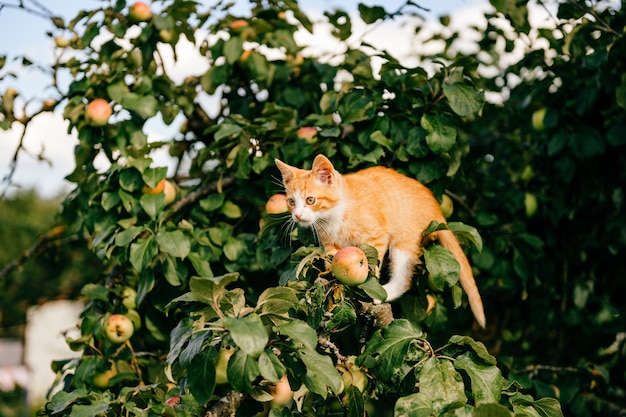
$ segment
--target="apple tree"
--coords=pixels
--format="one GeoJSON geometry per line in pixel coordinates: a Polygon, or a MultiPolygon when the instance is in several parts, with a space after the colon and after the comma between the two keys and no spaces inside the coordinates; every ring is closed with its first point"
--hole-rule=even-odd
{"type": "MultiPolygon", "coordinates": [[[[498,13],[488,15],[485,25],[473,27],[479,46],[476,53],[466,53],[464,58],[478,63],[475,84],[494,98],[484,106],[482,117],[463,126],[462,137],[469,142],[470,152],[463,160],[463,206],[456,204],[458,218],[477,227],[486,242],[481,255],[473,260],[483,287],[489,287],[487,305],[492,317],[490,333],[482,339],[499,358],[506,358],[507,375],[535,393],[558,397],[567,415],[621,415],[626,407],[624,346],[623,260],[626,250],[624,206],[626,123],[626,43],[624,37],[626,18],[623,8],[609,2],[565,1],[553,6],[491,1],[498,13]],[[529,25],[527,16],[535,14],[535,24],[529,25]]],[[[448,44],[440,59],[462,59],[457,52],[462,34],[442,34],[448,44]]]]}
{"type": "MultiPolygon", "coordinates": [[[[360,248],[369,260],[366,280],[358,285],[343,285],[327,266],[332,261],[307,230],[289,229],[286,213],[266,212],[266,201],[281,190],[274,158],[307,168],[316,154],[326,154],[340,171],[347,172],[373,165],[387,165],[428,185],[439,199],[445,193],[458,198],[477,151],[468,147],[466,123],[481,118],[487,81],[477,76],[477,59],[438,59],[430,72],[421,66],[406,66],[388,51],[377,49],[353,34],[353,22],[371,28],[422,10],[409,0],[397,11],[360,4],[358,17],[340,10],[328,11],[316,25],[292,0],[255,2],[246,9],[221,2],[211,6],[185,0],[130,4],[122,0],[81,11],[70,21],[51,16],[59,55],[52,74],[60,97],[31,114],[17,115],[5,91],[2,128],[29,121],[39,112],[58,108],[79,140],[75,150],[76,169],[67,177],[76,186],[63,203],[61,215],[68,234],[78,235],[103,263],[100,278],[84,286],[81,294],[87,301],[80,323],[81,337],[67,341],[82,357],[51,364],[58,375],[57,391],[40,411],[40,415],[262,415],[429,415],[562,416],[559,401],[544,395],[531,396],[512,374],[505,377],[495,356],[472,335],[471,317],[458,284],[458,264],[439,246],[428,246],[411,291],[398,304],[374,304],[385,295],[375,276],[377,253],[367,245],[360,248]],[[334,37],[336,56],[308,53],[298,34],[334,37]],[[181,46],[191,47],[202,66],[178,78],[176,65],[185,63],[181,46]],[[156,124],[165,133],[156,141],[146,134],[156,124]],[[66,88],[56,82],[71,77],[66,88]],[[159,162],[166,153],[169,163],[159,162]]],[[[478,215],[464,223],[432,224],[424,235],[446,227],[468,242],[468,250],[479,260],[484,241],[472,224],[492,230],[478,215]]],[[[480,176],[467,178],[468,194],[480,176]]],[[[516,268],[529,268],[517,260],[516,268]]]]}

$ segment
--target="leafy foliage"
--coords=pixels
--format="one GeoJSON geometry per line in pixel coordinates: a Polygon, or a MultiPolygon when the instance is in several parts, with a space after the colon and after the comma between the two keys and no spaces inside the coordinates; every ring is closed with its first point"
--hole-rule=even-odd
{"type": "MultiPolygon", "coordinates": [[[[480,54],[455,53],[456,33],[433,34],[444,43],[442,52],[424,59],[436,63],[433,70],[406,66],[389,53],[350,39],[354,17],[338,9],[323,15],[344,54],[330,61],[304,54],[294,35],[299,30],[313,31],[313,24],[294,2],[277,0],[252,5],[249,13],[237,16],[232,4],[205,5],[182,0],[151,3],[151,16],[144,21],[131,18],[125,0],[80,12],[72,21],[53,20],[59,34],[72,36],[53,71],[73,79],[63,95],[63,114],[78,137],[75,171],[67,178],[77,186],[64,202],[61,215],[69,233],[82,235],[103,266],[99,281],[83,286],[82,295],[89,300],[81,319],[81,337],[67,342],[82,358],[53,363],[61,390],[40,411],[40,415],[228,415],[236,408],[238,415],[373,415],[429,415],[562,416],[559,398],[573,414],[583,415],[623,401],[623,390],[608,380],[623,377],[622,308],[619,303],[619,260],[624,248],[622,204],[624,102],[623,15],[610,8],[591,10],[582,2],[562,2],[550,28],[530,29],[527,2],[491,2],[497,11],[480,32],[480,54]],[[264,212],[265,200],[277,191],[274,157],[306,168],[317,153],[325,153],[343,173],[374,165],[387,165],[428,185],[439,198],[444,192],[455,198],[457,222],[433,224],[424,234],[446,227],[475,246],[470,250],[491,326],[483,333],[472,329],[458,282],[458,263],[438,245],[427,246],[411,292],[392,307],[371,302],[383,298],[375,273],[377,253],[365,246],[371,272],[366,282],[353,288],[340,284],[326,267],[331,259],[307,230],[286,230],[285,215],[264,212]],[[168,59],[178,61],[177,44],[191,44],[207,67],[179,81],[168,59]],[[109,340],[103,327],[108,316],[126,314],[134,323],[133,337],[120,345],[109,340]],[[99,97],[112,104],[113,115],[103,127],[90,122],[85,105],[99,97]],[[545,52],[531,42],[520,61],[499,69],[499,56],[518,47],[519,39],[547,40],[545,52]],[[181,130],[159,141],[148,141],[147,126],[157,120],[181,130]],[[174,165],[158,166],[155,155],[167,151],[174,165]],[[546,108],[541,127],[530,122],[539,108],[546,108]],[[287,380],[289,397],[279,403],[277,391],[287,380]],[[165,179],[176,195],[155,191],[165,179]],[[486,101],[484,93],[499,94],[501,105],[486,101]],[[313,128],[314,135],[303,135],[301,128],[313,128]],[[496,66],[496,76],[483,75],[496,66]]],[[[359,5],[360,20],[369,25],[402,15],[415,5],[411,1],[393,14],[378,6],[359,5]]],[[[5,92],[2,128],[19,121],[5,92]]]]}

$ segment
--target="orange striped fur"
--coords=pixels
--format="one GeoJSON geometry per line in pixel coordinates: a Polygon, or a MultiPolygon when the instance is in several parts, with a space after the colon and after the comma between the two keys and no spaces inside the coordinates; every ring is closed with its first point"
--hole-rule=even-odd
{"type": "MultiPolygon", "coordinates": [[[[311,170],[305,170],[290,166],[277,159],[276,164],[282,175],[292,220],[300,226],[313,228],[322,244],[330,254],[345,246],[367,244],[377,248],[380,264],[387,253],[390,261],[390,279],[383,287],[387,292],[387,302],[401,297],[410,287],[413,273],[422,253],[422,233],[433,220],[445,224],[440,206],[430,190],[418,181],[405,176],[389,168],[375,167],[344,175],[336,171],[329,159],[319,154],[315,159],[311,170]]],[[[468,261],[452,231],[436,231],[436,237],[439,243],[451,251],[461,266],[460,282],[468,297],[469,303],[476,319],[481,326],[485,327],[485,317],[482,301],[468,261]]]]}

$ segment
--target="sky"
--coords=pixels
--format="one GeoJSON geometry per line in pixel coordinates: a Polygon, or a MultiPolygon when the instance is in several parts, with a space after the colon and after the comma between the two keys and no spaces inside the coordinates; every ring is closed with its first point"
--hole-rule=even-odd
{"type": "MultiPolygon", "coordinates": [[[[63,110],[61,105],[54,113],[45,113],[33,120],[24,136],[24,144],[29,153],[20,155],[13,181],[18,186],[7,189],[6,184],[3,180],[8,173],[13,154],[22,132],[21,125],[15,124],[11,131],[0,131],[0,197],[7,190],[9,195],[20,189],[35,189],[42,197],[49,198],[68,192],[71,185],[63,178],[74,170],[73,149],[76,143],[75,133],[68,134],[67,127],[60,114],[63,110]],[[41,161],[38,155],[43,155],[48,162],[41,161]]],[[[27,55],[31,60],[45,65],[53,62],[55,51],[52,38],[46,33],[57,34],[51,24],[45,19],[12,7],[4,7],[0,12],[0,47],[0,55],[6,54],[10,59],[18,55],[27,55]]],[[[441,15],[450,15],[453,19],[468,24],[481,17],[483,11],[490,9],[488,0],[418,0],[418,4],[426,10],[411,9],[435,25],[441,15]]],[[[35,69],[20,69],[15,79],[6,77],[0,83],[0,95],[10,86],[19,91],[21,100],[41,100],[55,96],[55,92],[48,88],[50,80],[35,69]]],[[[372,42],[378,42],[378,46],[389,50],[400,58],[411,49],[409,34],[403,33],[401,28],[391,24],[384,25],[372,37],[372,42]]],[[[56,15],[63,17],[66,22],[75,16],[78,10],[102,5],[102,0],[47,0],[39,2],[56,15]]],[[[299,4],[306,13],[320,15],[325,10],[340,8],[350,13],[357,13],[357,0],[300,0],[299,4]]],[[[396,11],[407,0],[360,0],[367,5],[383,5],[387,12],[396,11]]],[[[166,139],[169,132],[160,125],[148,123],[145,130],[150,140],[166,139]]],[[[188,68],[201,68],[202,62],[190,55],[179,64],[188,68]]],[[[328,47],[329,39],[318,39],[310,37],[301,39],[314,47],[315,41],[320,43],[319,48],[328,47]]],[[[5,74],[8,68],[17,68],[16,64],[9,62],[1,74],[5,74]]],[[[4,0],[5,4],[18,4],[20,0],[4,0]]],[[[166,156],[160,162],[156,154],[154,162],[167,164],[166,156]]],[[[244,7],[240,10],[246,10],[247,1],[238,0],[244,7]]],[[[25,5],[32,5],[31,1],[21,0],[25,5]]],[[[184,74],[185,68],[176,71],[184,74]]]]}

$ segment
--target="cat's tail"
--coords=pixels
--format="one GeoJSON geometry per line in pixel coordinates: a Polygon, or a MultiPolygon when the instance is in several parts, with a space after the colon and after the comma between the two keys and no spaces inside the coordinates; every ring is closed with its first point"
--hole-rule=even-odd
{"type": "Polygon", "coordinates": [[[487,325],[482,300],[474,278],[470,264],[453,232],[447,230],[437,231],[437,238],[442,246],[450,250],[460,265],[460,283],[462,287],[467,295],[470,307],[478,324],[483,328],[487,325]]]}

